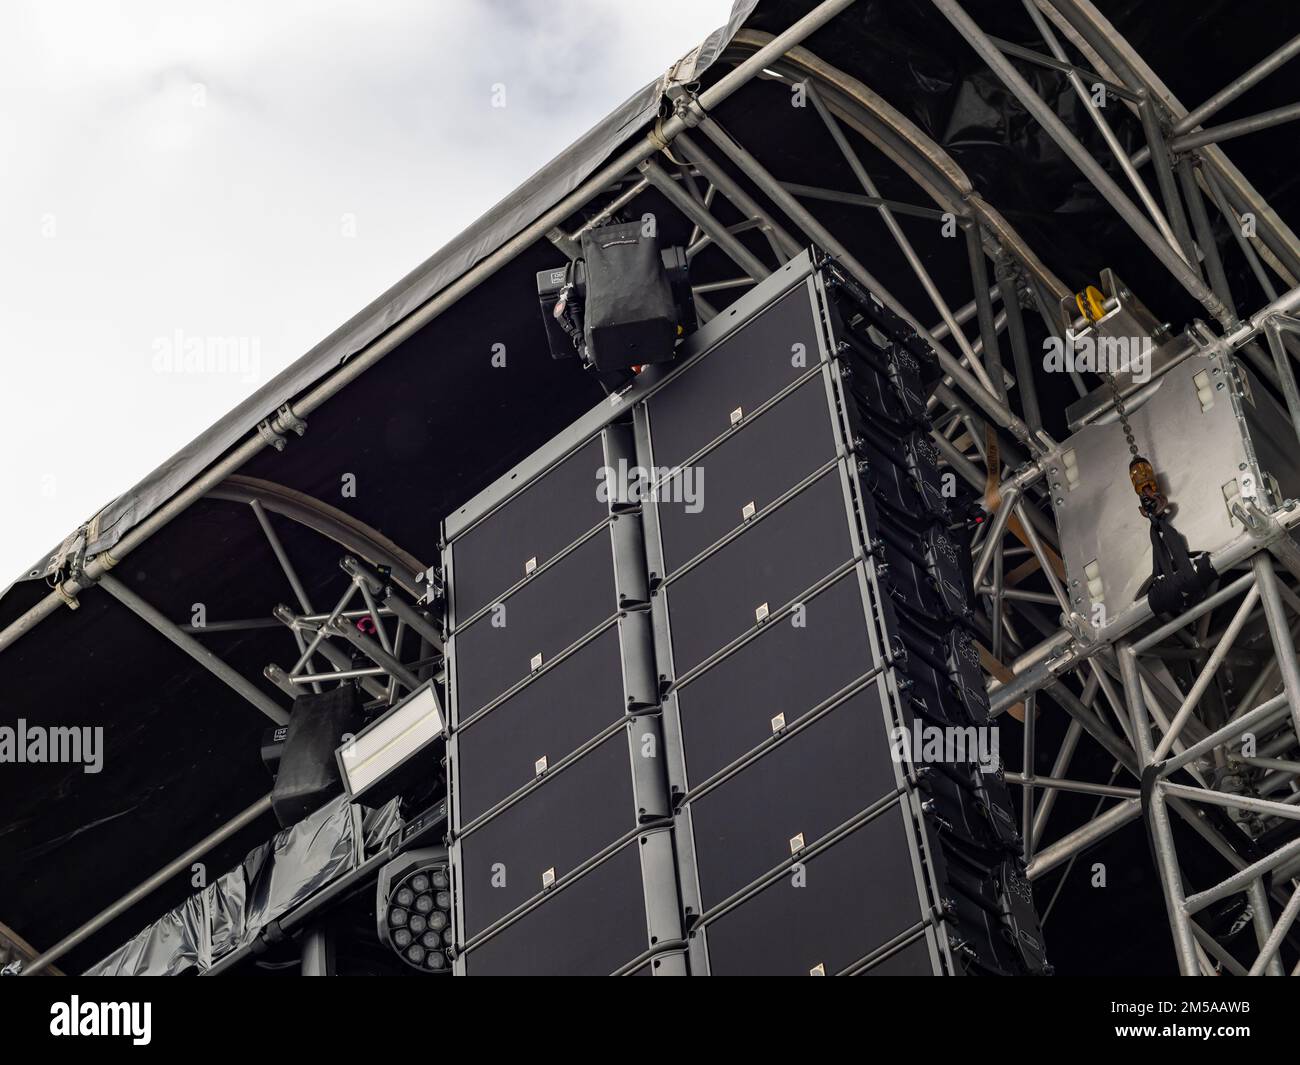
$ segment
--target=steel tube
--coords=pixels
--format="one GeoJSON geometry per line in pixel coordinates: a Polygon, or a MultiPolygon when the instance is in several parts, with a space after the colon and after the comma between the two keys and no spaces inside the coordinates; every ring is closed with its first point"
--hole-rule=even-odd
{"type": "Polygon", "coordinates": [[[995,275],[1007,324],[1006,329],[1011,348],[1016,379],[1024,420],[1033,432],[1042,429],[1042,419],[1034,377],[1034,370],[1029,351],[1024,321],[1020,304],[1015,269],[1008,257],[1002,256],[995,265],[995,275]]]}
{"type": "MultiPolygon", "coordinates": [[[[1107,67],[1130,88],[1147,90],[1151,95],[1164,101],[1175,121],[1188,113],[1176,97],[1090,0],[1051,0],[1052,9],[1070,26],[1085,54],[1095,53],[1099,71],[1107,67]]],[[[1237,210],[1251,212],[1256,216],[1259,236],[1263,245],[1291,272],[1290,285],[1300,274],[1300,240],[1216,145],[1205,149],[1205,161],[1223,180],[1225,194],[1237,210]]]]}
{"type": "Polygon", "coordinates": [[[783,181],[781,186],[797,197],[808,199],[815,199],[874,209],[886,208],[898,214],[934,221],[941,221],[946,213],[936,208],[924,207],[871,195],[845,192],[793,182],[783,181]]]}
{"type": "Polygon", "coordinates": [[[309,675],[298,675],[290,678],[290,683],[297,684],[304,684],[328,681],[338,681],[384,675],[388,675],[382,667],[378,666],[368,667],[343,669],[335,672],[309,675]]]}
{"type": "Polygon", "coordinates": [[[1216,93],[1175,123],[1172,130],[1176,134],[1187,133],[1237,98],[1265,77],[1283,65],[1300,52],[1300,36],[1296,36],[1216,93]]]}
{"type": "Polygon", "coordinates": [[[1300,394],[1290,356],[1284,347],[1282,334],[1277,322],[1274,318],[1265,323],[1264,331],[1268,347],[1276,369],[1286,405],[1298,442],[1300,442],[1300,394]]]}
{"type": "MultiPolygon", "coordinates": [[[[881,204],[877,210],[891,237],[947,327],[953,340],[963,350],[973,369],[977,369],[975,356],[965,335],[958,326],[952,311],[888,207],[881,204]]],[[[808,82],[808,95],[819,115],[863,190],[870,198],[881,199],[879,190],[848,142],[842,130],[822,100],[813,83],[808,82]]],[[[996,395],[997,387],[990,378],[981,375],[981,383],[996,395]]]]}
{"type": "Polygon", "coordinates": [[[770,275],[771,270],[717,219],[683,189],[651,158],[640,163],[639,169],[652,185],[662,193],[669,202],[690,220],[756,282],[770,275]]]}
{"type": "Polygon", "coordinates": [[[1234,976],[1247,976],[1246,969],[1207,932],[1194,921],[1189,921],[1191,930],[1198,943],[1226,969],[1234,976]]]}
{"type": "Polygon", "coordinates": [[[1117,804],[1072,832],[1039,851],[1027,868],[1026,875],[1029,880],[1035,880],[1125,825],[1139,818],[1141,814],[1141,805],[1138,799],[1130,799],[1117,804]]]}
{"type": "MultiPolygon", "coordinates": [[[[1173,166],[1154,103],[1145,93],[1138,104],[1139,114],[1154,162],[1153,167],[1162,199],[1169,216],[1169,223],[1160,227],[1192,268],[1197,270],[1196,250],[1174,178],[1173,166]]],[[[1123,160],[1122,167],[1142,189],[1146,189],[1135,169],[1129,163],[1126,151],[1120,146],[1116,155],[1123,160]]],[[[1148,206],[1148,210],[1158,212],[1153,204],[1148,206]]]]}
{"type": "Polygon", "coordinates": [[[444,652],[443,636],[436,625],[416,608],[408,604],[396,595],[389,595],[383,602],[385,607],[421,636],[440,654],[444,652]]]}
{"type": "Polygon", "coordinates": [[[1213,903],[1248,888],[1251,881],[1259,879],[1294,856],[1300,855],[1300,838],[1296,838],[1269,854],[1244,868],[1213,887],[1188,897],[1185,902],[1186,914],[1193,914],[1213,903]]]}
{"type": "Polygon", "coordinates": [[[1300,820],[1300,808],[1286,804],[1258,798],[1253,796],[1233,794],[1181,785],[1166,781],[1164,786],[1166,794],[1181,797],[1193,802],[1205,803],[1223,808],[1247,810],[1292,820],[1300,820]]]}
{"type": "Polygon", "coordinates": [[[989,276],[985,257],[982,230],[978,222],[972,222],[966,228],[966,239],[969,264],[976,306],[985,372],[999,401],[1007,405],[1008,396],[991,299],[989,295],[989,276]]]}
{"type": "Polygon", "coordinates": [[[1162,764],[1161,775],[1166,776],[1204,756],[1223,744],[1231,742],[1248,730],[1258,727],[1263,728],[1286,717],[1289,711],[1287,697],[1284,693],[1273,697],[1247,713],[1234,717],[1229,723],[1162,764]]]}
{"type": "Polygon", "coordinates": [[[246,808],[86,922],[24,968],[22,976],[34,975],[67,953],[153,892],[179,873],[188,873],[193,862],[271,810],[271,796],[269,793],[246,808]]]}
{"type": "Polygon", "coordinates": [[[935,351],[943,368],[997,425],[1010,431],[1035,452],[1041,451],[1043,446],[1026,426],[929,334],[929,330],[910,314],[897,300],[852,254],[840,241],[806,211],[754,157],[738,144],[711,119],[705,116],[699,127],[728,158],[751,178],[768,197],[808,234],[812,241],[838,259],[857,282],[873,292],[892,311],[908,322],[935,351]]]}
{"type": "MultiPolygon", "coordinates": [[[[1196,948],[1191,931],[1180,870],[1164,795],[1158,784],[1148,794],[1145,810],[1180,971],[1184,975],[1194,975],[1198,968],[1196,948]]],[[[1139,766],[1144,770],[1153,763],[1153,751],[1147,707],[1140,680],[1136,655],[1130,645],[1121,641],[1116,650],[1139,757],[1139,766]]]]}
{"type": "Polygon", "coordinates": [[[1153,760],[1160,761],[1165,757],[1179,736],[1183,727],[1194,711],[1198,702],[1202,698],[1237,637],[1253,612],[1259,599],[1259,585],[1252,585],[1231,620],[1225,632],[1209,657],[1170,723],[1169,728],[1154,751],[1153,760]]]}
{"type": "Polygon", "coordinates": [[[288,557],[278,536],[275,532],[260,500],[254,499],[249,502],[251,508],[304,613],[309,614],[315,612],[307,593],[288,557]]]}
{"type": "Polygon", "coordinates": [[[764,228],[783,249],[787,255],[793,256],[800,253],[802,246],[783,226],[766,216],[761,206],[686,133],[682,132],[674,139],[674,148],[696,166],[705,177],[739,210],[748,217],[761,219],[764,228]]]}
{"type": "Polygon", "coordinates": [[[302,654],[289,673],[294,676],[307,666],[312,654],[325,642],[327,634],[326,630],[329,625],[342,616],[348,604],[357,591],[357,585],[355,581],[350,581],[348,587],[336,604],[329,616],[320,623],[308,645],[306,651],[302,654]]]}
{"type": "Polygon", "coordinates": [[[1203,258],[1206,275],[1212,288],[1224,303],[1235,310],[1231,290],[1205,206],[1204,200],[1191,163],[1187,158],[1181,158],[1176,165],[1177,176],[1187,202],[1187,206],[1203,258]]]}
{"type": "Polygon", "coordinates": [[[1141,654],[1155,646],[1174,633],[1186,627],[1190,622],[1207,613],[1233,598],[1244,589],[1253,585],[1255,579],[1253,574],[1245,574],[1221,588],[1185,613],[1164,624],[1133,644],[1134,652],[1141,654]]]}
{"type": "Polygon", "coordinates": [[[790,49],[827,23],[838,13],[851,5],[854,0],[825,0],[823,2],[740,64],[699,96],[699,103],[706,110],[711,110],[790,49]]]}
{"type": "Polygon", "coordinates": [[[1210,144],[1215,144],[1300,119],[1300,102],[1288,105],[1221,125],[1179,136],[1169,143],[1169,148],[1175,152],[1186,152],[1210,144]]]}
{"type": "Polygon", "coordinates": [[[1264,612],[1269,631],[1273,642],[1280,674],[1296,732],[1300,737],[1300,667],[1297,663],[1295,648],[1290,633],[1285,610],[1278,588],[1278,582],[1269,554],[1260,554],[1253,559],[1252,563],[1264,608],[1264,612]]]}
{"type": "Polygon", "coordinates": [[[1150,794],[1148,813],[1153,848],[1155,852],[1180,971],[1183,976],[1195,975],[1198,967],[1196,952],[1190,925],[1190,911],[1187,907],[1180,869],[1164,797],[1158,784],[1150,794]]]}
{"type": "Polygon", "coordinates": [[[989,528],[981,553],[974,568],[973,587],[980,587],[1010,518],[1015,508],[1018,490],[1013,487],[1002,497],[992,523],[989,528]]]}
{"type": "Polygon", "coordinates": [[[1022,779],[1021,833],[1024,850],[1024,860],[1028,863],[1033,857],[1034,780],[1036,747],[1036,709],[1037,697],[1036,693],[1031,693],[1025,702],[1022,758],[1023,770],[1021,775],[1022,779]]]}
{"type": "Polygon", "coordinates": [[[1034,777],[1032,781],[1026,780],[1023,773],[1007,772],[1005,777],[1009,782],[1027,785],[1031,783],[1035,788],[1050,789],[1054,792],[1058,790],[1103,797],[1126,798],[1137,799],[1140,792],[1135,788],[1081,781],[1053,776],[1034,777]]]}
{"type": "MultiPolygon", "coordinates": [[[[1267,969],[1269,975],[1283,976],[1283,969],[1278,953],[1281,944],[1300,914],[1300,887],[1294,887],[1291,897],[1275,925],[1271,928],[1260,948],[1260,953],[1248,972],[1250,976],[1263,975],[1267,969]]],[[[1257,892],[1261,899],[1263,908],[1267,911],[1267,900],[1260,884],[1257,892]]]]}
{"type": "Polygon", "coordinates": [[[325,626],[329,630],[329,634],[340,636],[355,646],[411,691],[419,687],[419,679],[378,643],[351,626],[337,619],[325,626]]]}
{"type": "MultiPolygon", "coordinates": [[[[563,222],[596,195],[621,178],[691,124],[682,115],[674,115],[591,176],[534,221],[486,256],[380,337],[373,340],[291,406],[293,416],[304,418],[533,244],[563,222]]],[[[51,592],[0,632],[0,651],[16,641],[84,589],[268,445],[262,433],[253,433],[124,535],[113,548],[90,560],[86,566],[86,582],[66,580],[59,591],[51,592]]],[[[698,98],[697,105],[706,110],[720,104],[764,68],[847,7],[853,0],[825,0],[817,7],[758,50],[746,61],[725,75],[698,98]]],[[[273,426],[279,424],[279,417],[271,419],[273,426]]]]}
{"type": "Polygon", "coordinates": [[[1125,195],[1101,166],[1067,128],[1050,105],[1039,96],[987,36],[955,0],[931,0],[1045,130],[1053,140],[1084,174],[1142,241],[1189,293],[1217,319],[1225,323],[1235,317],[1205,285],[1199,276],[1144,215],[1125,195]]]}
{"type": "MultiPolygon", "coordinates": [[[[1189,258],[1187,244],[1182,242],[1182,233],[1175,234],[1129,158],[1128,154],[1093,101],[1080,76],[1073,68],[1069,68],[1066,77],[1122,170],[1155,223],[1172,247],[1181,248],[1183,256],[1191,263],[1195,262],[1194,256],[1189,258]]],[[[1032,0],[1023,0],[1023,4],[1047,46],[1055,58],[1062,63],[1067,63],[1068,57],[1046,20],[1032,0]]],[[[1167,199],[1165,208],[1170,209],[1167,199]]],[[[1162,193],[1166,189],[1162,183],[1162,193]]]]}
{"type": "Polygon", "coordinates": [[[1015,512],[1032,552],[1037,560],[1041,570],[1063,614],[1068,617],[1070,613],[1070,606],[1067,594],[1051,564],[1041,541],[1028,518],[1026,508],[1018,498],[1015,502],[1015,512]]]}
{"type": "Polygon", "coordinates": [[[287,724],[290,714],[252,683],[191,636],[111,575],[105,574],[99,579],[100,586],[108,593],[241,696],[278,725],[287,724]]]}

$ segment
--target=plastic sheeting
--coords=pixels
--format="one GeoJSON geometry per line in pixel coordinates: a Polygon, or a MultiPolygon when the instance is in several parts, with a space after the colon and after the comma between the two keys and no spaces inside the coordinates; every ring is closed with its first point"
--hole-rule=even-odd
{"type": "Polygon", "coordinates": [[[226,955],[252,942],[263,928],[283,916],[330,883],[358,867],[367,855],[380,849],[403,824],[396,799],[376,810],[366,810],[341,796],[250,852],[241,864],[157,920],[87,971],[86,975],[178,975],[205,971],[226,955]]]}

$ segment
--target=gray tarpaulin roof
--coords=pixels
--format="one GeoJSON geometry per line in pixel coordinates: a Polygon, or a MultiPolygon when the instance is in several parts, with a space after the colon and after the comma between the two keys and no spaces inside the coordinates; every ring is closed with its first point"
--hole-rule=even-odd
{"type": "MultiPolygon", "coordinates": [[[[147,477],[104,507],[88,524],[87,555],[105,551],[266,418],[394,326],[548,210],[586,179],[629,137],[655,118],[668,80],[691,83],[715,61],[756,6],[759,0],[735,0],[728,22],[675,65],[668,74],[638,90],[609,115],[448,244],[162,464],[147,477]]],[[[65,542],[19,576],[23,579],[46,576],[79,537],[75,530],[65,542]]]]}

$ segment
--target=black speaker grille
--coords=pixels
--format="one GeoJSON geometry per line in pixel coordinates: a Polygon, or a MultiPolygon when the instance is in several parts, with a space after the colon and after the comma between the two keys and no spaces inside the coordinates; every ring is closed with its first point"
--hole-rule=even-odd
{"type": "Polygon", "coordinates": [[[695,787],[771,737],[773,718],[782,714],[786,727],[795,726],[808,712],[879,665],[873,656],[858,572],[850,571],[806,602],[802,616],[792,615],[774,620],[752,638],[677,690],[675,699],[682,737],[688,786],[695,787]]]}
{"type": "Polygon", "coordinates": [[[803,887],[795,873],[785,875],[706,926],[710,971],[717,975],[807,975],[820,964],[828,976],[837,973],[897,937],[922,919],[912,866],[904,859],[908,846],[901,808],[894,805],[802,865],[803,887]]]}
{"type": "Polygon", "coordinates": [[[466,970],[467,975],[608,975],[620,969],[648,949],[647,918],[639,857],[640,841],[635,838],[605,861],[467,953],[466,970]]]}
{"type": "Polygon", "coordinates": [[[807,285],[799,285],[696,361],[691,368],[648,399],[647,404],[654,441],[654,464],[669,468],[680,465],[730,428],[733,411],[752,412],[793,382],[820,359],[819,330],[807,285]],[[802,345],[802,356],[795,345],[802,345]]]}
{"type": "Polygon", "coordinates": [[[833,468],[825,474],[666,586],[675,669],[678,677],[759,623],[757,612],[764,603],[773,613],[853,557],[853,547],[838,469],[833,468]]]}
{"type": "Polygon", "coordinates": [[[510,498],[485,519],[462,534],[453,545],[454,581],[452,585],[456,618],[468,619],[526,576],[525,563],[534,558],[539,568],[607,517],[607,506],[597,495],[597,473],[605,463],[601,438],[596,436],[540,478],[510,498]]]}
{"type": "Polygon", "coordinates": [[[627,734],[623,728],[461,839],[461,860],[466,940],[544,889],[544,874],[550,869],[556,878],[563,877],[637,827],[627,734]]]}
{"type": "Polygon", "coordinates": [[[819,373],[718,444],[686,469],[659,485],[657,506],[665,569],[669,575],[745,521],[747,506],[761,512],[836,456],[836,440],[829,414],[825,379],[819,373]],[[694,494],[684,490],[695,486],[694,494]]]}
{"type": "Polygon", "coordinates": [[[889,748],[890,741],[878,684],[873,683],[779,742],[690,803],[701,901],[706,911],[791,857],[791,840],[801,838],[802,846],[810,846],[898,788],[889,748]]]}
{"type": "Polygon", "coordinates": [[[463,827],[535,778],[537,761],[544,757],[552,767],[620,718],[625,708],[618,628],[613,624],[514,694],[458,732],[458,819],[463,827]]]}
{"type": "Polygon", "coordinates": [[[455,634],[455,676],[458,720],[468,716],[530,674],[534,656],[539,655],[545,664],[617,612],[617,601],[610,535],[607,528],[597,532],[502,601],[500,613],[495,607],[455,634]]]}

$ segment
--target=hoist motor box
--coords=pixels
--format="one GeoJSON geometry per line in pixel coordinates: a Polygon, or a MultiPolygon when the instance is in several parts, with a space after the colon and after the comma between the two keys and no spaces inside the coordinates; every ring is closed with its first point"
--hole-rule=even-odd
{"type": "MultiPolygon", "coordinates": [[[[1138,452],[1153,464],[1161,490],[1171,503],[1172,522],[1192,551],[1220,552],[1251,535],[1235,510],[1251,504],[1266,512],[1300,495],[1300,452],[1286,411],[1243,363],[1230,356],[1194,353],[1187,356],[1126,398],[1125,406],[1138,452]]],[[[1145,595],[1153,567],[1149,525],[1127,473],[1131,456],[1123,428],[1112,407],[1064,441],[1048,469],[1048,485],[1059,533],[1071,611],[1100,638],[1128,608],[1145,595]]]]}

